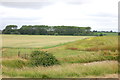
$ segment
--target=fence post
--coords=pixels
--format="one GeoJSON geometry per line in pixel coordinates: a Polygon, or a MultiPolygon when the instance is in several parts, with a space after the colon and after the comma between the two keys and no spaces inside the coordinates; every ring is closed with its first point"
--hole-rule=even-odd
{"type": "Polygon", "coordinates": [[[26,52],[25,54],[25,60],[26,58],[26,52]]]}
{"type": "Polygon", "coordinates": [[[18,53],[18,57],[20,57],[20,50],[18,53]]]}

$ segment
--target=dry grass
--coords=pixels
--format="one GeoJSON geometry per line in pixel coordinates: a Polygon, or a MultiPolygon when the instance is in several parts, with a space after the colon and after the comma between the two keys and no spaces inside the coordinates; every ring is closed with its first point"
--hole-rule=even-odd
{"type": "Polygon", "coordinates": [[[93,51],[105,50],[109,50],[113,51],[118,50],[118,36],[103,36],[101,37],[95,37],[87,39],[81,40],[71,43],[67,45],[65,45],[66,50],[67,49],[72,49],[70,50],[74,49],[78,50],[93,51]]]}
{"type": "Polygon", "coordinates": [[[47,46],[51,46],[61,44],[68,42],[69,42],[82,39],[87,37],[89,36],[56,36],[42,35],[2,35],[3,43],[3,47],[12,47],[17,48],[15,47],[22,48],[39,48],[47,46]]]}
{"type": "Polygon", "coordinates": [[[74,63],[76,64],[69,64],[57,65],[49,67],[25,67],[21,69],[16,69],[10,68],[12,69],[4,67],[3,70],[3,75],[5,75],[11,77],[30,77],[34,78],[35,77],[40,78],[44,78],[45,76],[51,78],[76,78],[80,77],[93,76],[103,76],[107,74],[117,74],[118,69],[118,65],[117,61],[103,61],[105,62],[101,62],[91,63],[92,64],[88,63],[88,66],[86,63],[82,64],[74,63]],[[9,73],[8,71],[9,69],[9,73]]]}

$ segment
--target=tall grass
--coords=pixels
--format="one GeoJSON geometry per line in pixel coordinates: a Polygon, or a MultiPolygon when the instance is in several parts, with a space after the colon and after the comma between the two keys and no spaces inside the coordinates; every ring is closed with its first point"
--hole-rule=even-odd
{"type": "MultiPolygon", "coordinates": [[[[96,52],[92,51],[90,52],[86,51],[70,50],[58,49],[50,50],[49,48],[48,52],[53,54],[61,63],[83,63],[96,61],[111,60],[117,60],[118,58],[118,51],[100,51],[96,52]]],[[[39,49],[20,49],[21,52],[19,53],[21,53],[19,57],[18,55],[18,51],[20,50],[16,49],[7,49],[3,54],[3,60],[9,59],[7,60],[12,59],[12,60],[15,59],[19,59],[17,58],[24,59],[28,59],[24,57],[27,57],[25,54],[28,54],[28,56],[29,58],[29,55],[30,55],[32,51],[37,50],[41,50],[39,49]]]]}
{"type": "Polygon", "coordinates": [[[109,50],[113,51],[118,50],[118,36],[103,36],[101,37],[95,37],[87,39],[81,40],[71,43],[67,45],[65,45],[65,48],[68,49],[73,49],[74,48],[75,49],[76,47],[76,50],[80,50],[93,51],[105,50],[109,50]]]}
{"type": "Polygon", "coordinates": [[[115,53],[115,52],[112,53],[111,51],[110,54],[104,54],[104,53],[100,51],[101,52],[94,52],[84,53],[77,55],[70,55],[66,57],[58,58],[59,61],[61,61],[61,63],[87,63],[97,61],[111,60],[117,60],[118,58],[118,52],[115,53]],[[114,54],[115,54],[115,55],[114,56],[114,54]],[[116,54],[117,54],[117,55],[116,56],[116,54]]]}
{"type": "Polygon", "coordinates": [[[80,77],[93,76],[99,76],[103,75],[102,76],[106,74],[117,74],[118,72],[118,66],[117,62],[112,61],[108,61],[108,62],[95,63],[91,64],[66,64],[54,66],[48,67],[37,67],[31,68],[25,67],[21,69],[15,69],[7,68],[3,68],[3,75],[5,75],[11,77],[20,77],[35,78],[76,78],[80,77]],[[9,69],[9,73],[8,71],[9,69]]]}
{"type": "Polygon", "coordinates": [[[13,68],[22,68],[28,64],[24,61],[20,60],[4,60],[3,62],[2,60],[2,65],[6,67],[13,68]]]}

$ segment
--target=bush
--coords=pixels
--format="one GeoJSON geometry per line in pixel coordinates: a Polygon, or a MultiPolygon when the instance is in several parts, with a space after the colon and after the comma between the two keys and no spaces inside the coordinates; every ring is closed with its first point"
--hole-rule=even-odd
{"type": "Polygon", "coordinates": [[[102,32],[101,34],[100,32],[99,36],[103,36],[102,32]]]}
{"type": "Polygon", "coordinates": [[[51,66],[57,64],[59,64],[59,62],[52,54],[42,51],[33,51],[31,55],[30,56],[31,64],[37,66],[41,65],[45,67],[46,66],[51,66]]]}

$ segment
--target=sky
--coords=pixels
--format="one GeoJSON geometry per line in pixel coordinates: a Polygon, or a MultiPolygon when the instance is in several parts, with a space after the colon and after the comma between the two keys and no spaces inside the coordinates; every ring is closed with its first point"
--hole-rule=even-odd
{"type": "Polygon", "coordinates": [[[92,30],[105,31],[110,31],[110,30],[114,31],[118,31],[118,4],[119,0],[25,0],[0,0],[0,28],[1,30],[4,29],[6,25],[18,25],[19,29],[22,25],[45,25],[54,26],[58,25],[73,26],[88,27],[88,26],[92,28],[92,30]]]}

